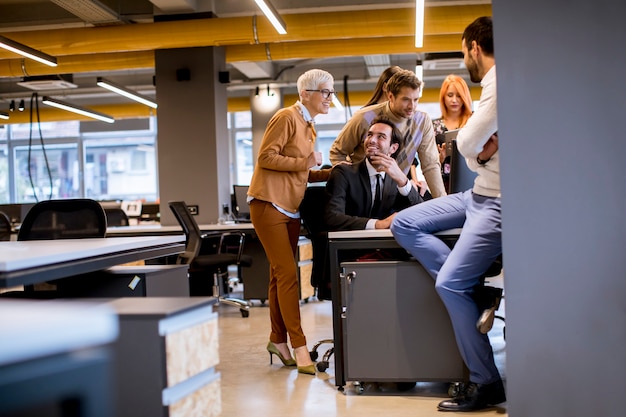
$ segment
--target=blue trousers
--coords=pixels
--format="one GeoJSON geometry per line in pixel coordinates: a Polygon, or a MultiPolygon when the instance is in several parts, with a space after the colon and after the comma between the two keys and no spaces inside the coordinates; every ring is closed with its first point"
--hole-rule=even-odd
{"type": "Polygon", "coordinates": [[[502,251],[501,240],[501,209],[500,198],[487,197],[474,194],[471,189],[462,193],[458,193],[430,200],[410,207],[398,213],[393,220],[391,227],[392,233],[397,242],[419,261],[435,280],[435,288],[448,311],[461,355],[470,372],[470,381],[481,384],[487,384],[499,380],[500,376],[494,361],[492,348],[488,336],[480,333],[475,327],[480,313],[472,297],[473,287],[479,284],[481,277],[502,251]],[[460,236],[452,250],[433,233],[454,228],[463,228],[460,236]]]}

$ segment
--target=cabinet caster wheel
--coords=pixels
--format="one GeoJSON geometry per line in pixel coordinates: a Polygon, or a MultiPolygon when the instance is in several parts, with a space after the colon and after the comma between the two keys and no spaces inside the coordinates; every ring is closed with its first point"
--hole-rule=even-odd
{"type": "Polygon", "coordinates": [[[243,309],[240,309],[241,314],[243,318],[245,318],[249,317],[249,310],[245,309],[241,308],[243,309]]]}
{"type": "Polygon", "coordinates": [[[362,384],[358,382],[355,382],[354,384],[354,388],[356,392],[357,395],[359,395],[363,394],[364,390],[364,388],[362,384]]]}
{"type": "Polygon", "coordinates": [[[462,382],[458,382],[454,383],[451,383],[448,389],[448,394],[451,398],[455,398],[460,395],[464,388],[464,383],[462,382]]]}
{"type": "Polygon", "coordinates": [[[318,362],[316,365],[317,370],[320,372],[324,372],[328,369],[329,365],[327,362],[321,361],[323,362],[318,362]]]}

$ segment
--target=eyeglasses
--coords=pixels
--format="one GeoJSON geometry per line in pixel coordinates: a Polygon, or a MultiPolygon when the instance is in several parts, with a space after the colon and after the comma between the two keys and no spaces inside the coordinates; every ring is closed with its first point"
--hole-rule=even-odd
{"type": "Polygon", "coordinates": [[[331,96],[337,92],[326,89],[319,90],[319,89],[314,90],[312,89],[308,89],[304,91],[313,92],[319,92],[321,93],[323,98],[326,99],[330,98],[331,96]]]}

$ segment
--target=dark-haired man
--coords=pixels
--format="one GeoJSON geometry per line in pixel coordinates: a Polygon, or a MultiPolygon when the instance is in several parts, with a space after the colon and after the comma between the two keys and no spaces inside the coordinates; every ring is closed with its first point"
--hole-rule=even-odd
{"type": "Polygon", "coordinates": [[[331,172],[326,188],[328,199],[325,215],[326,226],[331,230],[388,229],[395,212],[422,201],[421,197],[398,165],[394,157],[402,148],[401,138],[392,121],[384,118],[377,118],[372,121],[363,144],[365,159],[353,165],[343,164],[336,165],[331,172]]]}
{"type": "Polygon", "coordinates": [[[419,261],[436,281],[435,287],[449,313],[461,355],[470,372],[469,383],[459,395],[449,400],[442,401],[439,405],[440,411],[471,411],[485,408],[506,401],[503,383],[493,358],[493,353],[481,309],[475,301],[475,288],[479,288],[481,277],[502,251],[501,230],[500,182],[498,148],[496,102],[496,73],[493,43],[492,18],[482,17],[472,22],[465,30],[462,37],[464,60],[472,81],[481,82],[482,88],[479,106],[467,123],[458,133],[457,144],[469,167],[478,173],[473,189],[429,201],[402,211],[395,216],[390,228],[396,240],[419,261]],[[452,250],[434,234],[439,231],[463,227],[457,242],[452,250]]]}
{"type": "Polygon", "coordinates": [[[423,174],[433,197],[438,197],[446,194],[441,175],[439,157],[432,122],[428,115],[424,112],[417,110],[417,104],[420,96],[421,82],[415,74],[411,71],[403,69],[395,73],[387,82],[387,102],[371,105],[358,110],[348,121],[331,146],[330,151],[330,162],[335,165],[346,160],[356,164],[365,158],[363,143],[370,125],[375,118],[381,117],[391,120],[400,134],[402,147],[395,158],[400,169],[407,175],[416,155],[419,159],[423,174]]]}

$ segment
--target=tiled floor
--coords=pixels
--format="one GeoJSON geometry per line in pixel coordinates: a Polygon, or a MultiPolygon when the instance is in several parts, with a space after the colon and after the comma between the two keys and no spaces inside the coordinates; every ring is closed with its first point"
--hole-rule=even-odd
{"type": "MultiPolygon", "coordinates": [[[[448,384],[436,383],[418,383],[416,387],[408,391],[400,392],[389,384],[381,387],[370,385],[359,395],[352,385],[348,385],[344,393],[338,392],[334,379],[334,363],[332,359],[328,370],[315,376],[300,374],[293,368],[283,367],[281,363],[269,365],[269,355],[265,349],[269,333],[269,309],[256,300],[248,318],[242,318],[237,308],[225,305],[219,306],[220,349],[221,361],[219,368],[222,378],[222,416],[320,417],[333,417],[356,416],[362,417],[403,416],[441,416],[436,407],[441,400],[447,398],[448,384]]],[[[318,340],[332,337],[332,306],[330,302],[313,300],[301,305],[304,332],[307,336],[309,349],[318,340]]],[[[499,369],[504,377],[504,341],[502,335],[503,322],[497,321],[490,333],[499,369]]],[[[506,415],[506,404],[471,415],[506,415]]],[[[496,278],[491,285],[501,286],[501,278],[496,278]]],[[[503,302],[498,313],[503,313],[504,306],[503,302]]]]}

